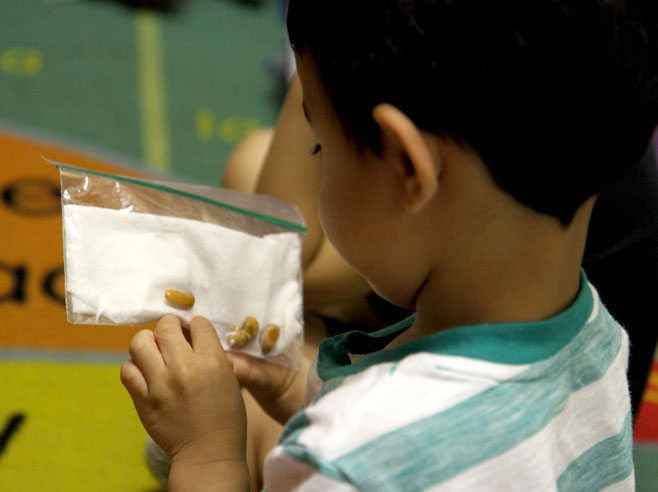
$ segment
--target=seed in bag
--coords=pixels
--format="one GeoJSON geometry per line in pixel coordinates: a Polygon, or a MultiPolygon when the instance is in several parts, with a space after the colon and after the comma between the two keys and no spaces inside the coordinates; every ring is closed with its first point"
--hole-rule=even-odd
{"type": "Polygon", "coordinates": [[[191,292],[185,291],[181,291],[174,289],[169,289],[165,291],[165,298],[168,304],[175,308],[184,310],[188,310],[192,308],[194,304],[195,300],[194,296],[191,292]]]}
{"type": "Polygon", "coordinates": [[[272,324],[268,324],[262,332],[260,338],[260,344],[263,354],[269,354],[278,340],[280,332],[279,326],[272,324]]]}
{"type": "Polygon", "coordinates": [[[253,316],[249,316],[243,321],[242,325],[238,326],[232,331],[227,334],[227,339],[228,343],[231,348],[241,348],[245,346],[250,342],[255,339],[259,329],[259,323],[253,316]]]}

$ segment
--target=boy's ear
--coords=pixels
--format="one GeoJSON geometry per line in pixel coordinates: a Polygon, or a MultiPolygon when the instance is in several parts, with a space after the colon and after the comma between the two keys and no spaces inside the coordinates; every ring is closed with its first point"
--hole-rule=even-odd
{"type": "Polygon", "coordinates": [[[408,211],[414,213],[422,209],[434,196],[438,190],[438,178],[440,171],[440,160],[432,151],[431,144],[421,131],[408,116],[393,105],[385,103],[380,103],[373,110],[373,118],[382,131],[382,149],[392,148],[397,152],[401,151],[399,158],[399,168],[404,184],[404,205],[408,211]]]}

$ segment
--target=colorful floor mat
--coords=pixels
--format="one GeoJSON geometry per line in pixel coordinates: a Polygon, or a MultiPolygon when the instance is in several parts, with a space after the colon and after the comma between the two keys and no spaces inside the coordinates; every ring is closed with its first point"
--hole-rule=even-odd
{"type": "Polygon", "coordinates": [[[274,123],[282,94],[269,65],[286,39],[279,2],[250,3],[228,0],[194,0],[175,13],[128,8],[122,0],[26,0],[0,5],[0,249],[0,457],[0,492],[73,492],[80,491],[153,492],[159,488],[146,469],[141,455],[144,432],[118,377],[120,361],[126,358],[129,339],[140,327],[99,327],[67,324],[64,303],[63,263],[58,172],[41,157],[105,171],[135,174],[115,164],[130,162],[134,168],[166,178],[218,184],[224,160],[233,146],[250,130],[274,123]],[[51,137],[73,144],[52,144],[51,137]]]}
{"type": "Polygon", "coordinates": [[[144,433],[127,394],[119,381],[120,362],[126,359],[129,339],[140,327],[104,327],[67,324],[64,301],[62,242],[58,170],[44,161],[43,157],[99,170],[135,174],[105,161],[21,136],[0,131],[0,307],[0,317],[4,320],[0,335],[0,490],[4,492],[65,491],[151,492],[160,488],[145,467],[142,452],[144,433]]]}

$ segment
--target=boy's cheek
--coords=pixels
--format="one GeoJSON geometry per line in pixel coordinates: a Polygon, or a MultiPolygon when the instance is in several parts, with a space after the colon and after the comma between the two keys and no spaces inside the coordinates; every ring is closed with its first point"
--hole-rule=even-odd
{"type": "Polygon", "coordinates": [[[336,247],[335,229],[332,217],[332,209],[331,199],[327,197],[327,192],[323,182],[323,186],[318,199],[318,218],[323,231],[326,238],[336,247]]]}
{"type": "Polygon", "coordinates": [[[331,196],[331,191],[326,189],[323,185],[319,198],[318,205],[318,213],[320,224],[326,238],[346,261],[351,264],[349,247],[350,235],[352,228],[355,227],[355,213],[344,215],[342,205],[338,196],[331,196]]]}

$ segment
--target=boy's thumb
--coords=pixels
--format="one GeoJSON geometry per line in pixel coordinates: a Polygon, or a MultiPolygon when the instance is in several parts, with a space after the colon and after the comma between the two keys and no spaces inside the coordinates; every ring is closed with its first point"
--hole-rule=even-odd
{"type": "Polygon", "coordinates": [[[259,366],[262,361],[253,358],[245,355],[230,352],[226,352],[227,358],[240,385],[241,386],[253,391],[263,391],[269,384],[266,371],[264,371],[259,366]]]}

